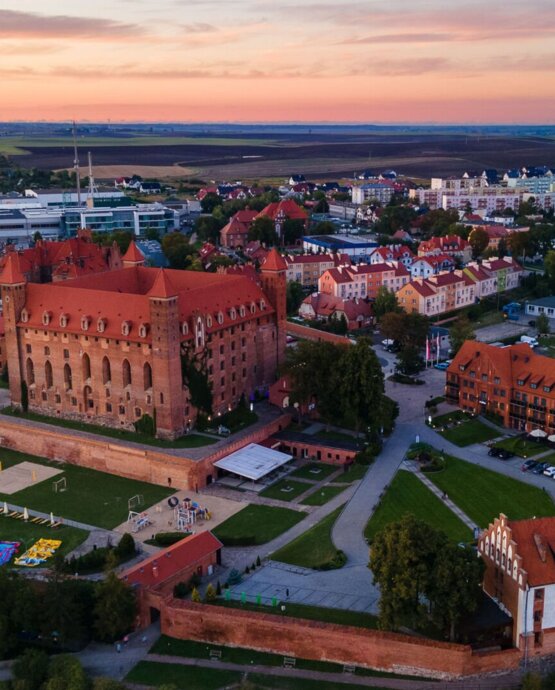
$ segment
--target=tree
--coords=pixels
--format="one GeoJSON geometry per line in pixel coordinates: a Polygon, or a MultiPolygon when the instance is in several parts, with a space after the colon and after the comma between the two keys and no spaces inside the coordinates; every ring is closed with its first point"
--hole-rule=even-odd
{"type": "Polygon", "coordinates": [[[39,232],[41,231],[35,231],[35,232],[33,235],[33,242],[35,243],[42,240],[43,238],[41,233],[39,232]]]}
{"type": "Polygon", "coordinates": [[[173,232],[165,235],[162,240],[161,244],[164,254],[168,260],[171,268],[184,269],[190,264],[191,258],[195,251],[187,236],[179,232],[173,232]]]}
{"type": "Polygon", "coordinates": [[[219,241],[220,231],[226,222],[213,216],[201,216],[195,221],[194,231],[198,239],[203,242],[209,241],[216,245],[219,241]]]}
{"type": "Polygon", "coordinates": [[[206,590],[205,595],[205,601],[209,603],[214,601],[216,598],[216,591],[214,587],[211,583],[209,583],[206,590]]]}
{"type": "Polygon", "coordinates": [[[105,579],[98,586],[96,593],[96,602],[94,608],[94,629],[98,640],[106,642],[112,642],[120,638],[128,632],[132,626],[136,612],[136,603],[135,596],[131,588],[112,571],[108,573],[105,579]]]}
{"type": "Polygon", "coordinates": [[[539,334],[544,335],[550,333],[550,327],[549,318],[544,314],[540,314],[536,319],[536,327],[539,334]]]}
{"type": "Polygon", "coordinates": [[[196,603],[201,603],[202,599],[200,594],[197,588],[193,587],[191,594],[191,600],[196,603]]]}
{"type": "Polygon", "coordinates": [[[310,226],[309,231],[309,235],[331,235],[336,234],[337,226],[330,221],[320,221],[310,226]]]}
{"type": "Polygon", "coordinates": [[[296,314],[304,298],[304,292],[301,283],[294,281],[288,281],[286,288],[286,300],[287,314],[292,315],[296,314]]]}
{"type": "Polygon", "coordinates": [[[216,193],[210,192],[204,196],[200,203],[202,212],[207,214],[211,214],[217,206],[221,205],[223,202],[220,196],[216,193]]]}
{"type": "Polygon", "coordinates": [[[305,222],[299,219],[287,219],[283,222],[282,229],[282,242],[286,245],[292,245],[297,243],[302,236],[305,230],[305,222]]]}
{"type": "Polygon", "coordinates": [[[80,662],[76,657],[66,654],[52,657],[48,669],[48,680],[43,690],[88,690],[88,680],[80,662]]]}
{"type": "Polygon", "coordinates": [[[374,316],[380,323],[383,316],[391,312],[398,312],[400,308],[398,304],[397,298],[394,292],[385,286],[380,286],[377,291],[373,307],[374,316]]]}
{"type": "Polygon", "coordinates": [[[508,239],[508,244],[512,257],[522,257],[522,261],[530,252],[531,246],[529,232],[513,232],[508,239]]]}
{"type": "Polygon", "coordinates": [[[473,327],[467,316],[460,316],[452,325],[449,332],[449,336],[451,347],[453,354],[457,353],[466,340],[475,340],[475,335],[473,327]]]}
{"type": "Polygon", "coordinates": [[[536,672],[527,672],[523,677],[522,681],[521,690],[542,690],[543,686],[542,678],[540,674],[536,672]]]}
{"type": "Polygon", "coordinates": [[[316,213],[328,213],[329,211],[329,204],[327,200],[324,195],[324,197],[319,199],[313,208],[313,212],[316,213]]]}
{"type": "Polygon", "coordinates": [[[32,648],[28,648],[15,661],[12,668],[12,673],[15,681],[17,681],[17,687],[21,690],[39,690],[46,679],[48,664],[48,655],[44,651],[32,648]]]}
{"type": "Polygon", "coordinates": [[[486,231],[481,228],[476,228],[469,234],[468,241],[471,246],[472,250],[472,255],[475,260],[484,252],[487,247],[489,243],[489,237],[486,231]]]}
{"type": "Polygon", "coordinates": [[[423,368],[424,364],[422,357],[420,354],[419,349],[414,346],[409,344],[402,347],[397,357],[398,361],[397,368],[400,372],[406,375],[413,375],[419,372],[423,368]]]}
{"type": "Polygon", "coordinates": [[[449,630],[449,639],[454,642],[456,638],[456,625],[464,615],[474,612],[477,608],[481,592],[481,584],[485,568],[483,560],[476,557],[475,553],[470,549],[462,548],[454,544],[449,544],[440,549],[436,554],[432,586],[428,593],[428,597],[433,607],[432,614],[437,623],[444,629],[449,630]]]}
{"type": "Polygon", "coordinates": [[[420,348],[424,346],[429,329],[429,320],[426,316],[416,313],[412,313],[408,314],[402,311],[396,313],[392,312],[385,314],[380,323],[381,332],[384,337],[396,341],[403,348],[407,347],[420,348]]]}
{"type": "MultiPolygon", "coordinates": [[[[126,690],[127,686],[112,678],[102,677],[98,677],[93,679],[92,690],[126,690]]],[[[158,686],[159,690],[160,690],[161,686],[158,686]]]]}
{"type": "Polygon", "coordinates": [[[544,268],[545,272],[551,291],[555,291],[555,250],[549,250],[544,259],[544,268]]]}
{"type": "Polygon", "coordinates": [[[249,241],[257,241],[267,246],[272,246],[278,243],[278,239],[272,219],[266,216],[262,216],[255,219],[249,230],[248,237],[249,241]]]}

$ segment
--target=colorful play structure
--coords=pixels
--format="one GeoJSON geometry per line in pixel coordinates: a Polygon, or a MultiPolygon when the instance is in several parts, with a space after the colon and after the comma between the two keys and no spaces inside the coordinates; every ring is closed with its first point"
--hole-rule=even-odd
{"type": "Polygon", "coordinates": [[[199,520],[211,520],[211,515],[209,511],[206,507],[201,507],[197,502],[193,501],[189,498],[184,498],[181,503],[169,503],[170,507],[174,507],[174,516],[176,529],[179,531],[189,531],[190,526],[194,524],[199,520]]]}
{"type": "Polygon", "coordinates": [[[62,542],[60,540],[38,539],[22,556],[18,557],[14,560],[14,563],[19,566],[34,567],[40,565],[53,556],[57,549],[61,546],[62,542]]]}
{"type": "Polygon", "coordinates": [[[20,542],[0,541],[0,566],[8,563],[11,559],[19,550],[20,542]]]}
{"type": "Polygon", "coordinates": [[[131,510],[128,515],[127,523],[131,525],[131,529],[133,533],[137,533],[152,524],[152,522],[147,512],[143,512],[139,513],[131,510]]]}

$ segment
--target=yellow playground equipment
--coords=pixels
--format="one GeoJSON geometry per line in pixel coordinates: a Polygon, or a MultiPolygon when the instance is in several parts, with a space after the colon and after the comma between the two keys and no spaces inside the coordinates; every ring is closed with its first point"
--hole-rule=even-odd
{"type": "Polygon", "coordinates": [[[57,549],[61,546],[62,542],[59,540],[39,539],[21,556],[15,559],[14,563],[19,566],[34,567],[40,565],[53,556],[57,549]]]}

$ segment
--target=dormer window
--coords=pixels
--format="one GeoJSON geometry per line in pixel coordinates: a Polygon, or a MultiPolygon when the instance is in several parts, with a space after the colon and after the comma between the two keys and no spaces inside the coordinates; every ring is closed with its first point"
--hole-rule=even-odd
{"type": "Polygon", "coordinates": [[[237,318],[237,313],[235,308],[231,308],[229,312],[230,316],[231,319],[234,320],[237,318]]]}
{"type": "Polygon", "coordinates": [[[30,316],[30,312],[26,309],[24,308],[21,313],[21,320],[23,323],[27,323],[29,320],[30,316]]]}
{"type": "Polygon", "coordinates": [[[522,379],[518,379],[517,381],[517,385],[522,386],[524,385],[524,380],[522,379]]]}
{"type": "Polygon", "coordinates": [[[256,311],[256,305],[253,301],[253,303],[251,303],[250,308],[251,314],[254,314],[256,311]]]}
{"type": "Polygon", "coordinates": [[[211,315],[207,315],[206,318],[206,324],[208,328],[211,328],[213,324],[212,316],[211,315]]]}
{"type": "Polygon", "coordinates": [[[107,325],[107,320],[104,318],[99,318],[97,321],[97,330],[99,333],[103,333],[106,329],[107,325]]]}
{"type": "Polygon", "coordinates": [[[223,324],[224,320],[224,316],[222,312],[220,310],[217,315],[217,320],[220,325],[223,324]]]}
{"type": "Polygon", "coordinates": [[[241,318],[244,318],[246,313],[246,311],[244,305],[241,305],[239,308],[239,314],[241,318]]]}
{"type": "Polygon", "coordinates": [[[126,320],[122,322],[121,331],[122,335],[127,336],[130,334],[131,328],[131,322],[126,320]]]}
{"type": "Polygon", "coordinates": [[[50,324],[52,316],[52,313],[49,311],[44,311],[42,317],[42,322],[44,326],[46,326],[50,324]]]}
{"type": "Polygon", "coordinates": [[[149,330],[149,324],[141,323],[139,326],[139,336],[142,338],[146,338],[149,330]]]}
{"type": "Polygon", "coordinates": [[[549,393],[551,391],[551,387],[546,385],[546,386],[543,387],[543,392],[549,393]]]}
{"type": "Polygon", "coordinates": [[[260,302],[260,308],[262,311],[265,310],[266,306],[265,300],[261,299],[260,302]]]}
{"type": "Polygon", "coordinates": [[[181,325],[181,334],[185,336],[189,334],[189,328],[188,323],[184,321],[181,325]]]}
{"type": "Polygon", "coordinates": [[[82,330],[86,331],[89,329],[91,321],[91,317],[89,316],[82,316],[81,321],[81,326],[82,330]]]}
{"type": "Polygon", "coordinates": [[[63,313],[60,315],[59,324],[60,322],[60,327],[65,328],[67,327],[69,320],[69,316],[67,313],[63,313]]]}

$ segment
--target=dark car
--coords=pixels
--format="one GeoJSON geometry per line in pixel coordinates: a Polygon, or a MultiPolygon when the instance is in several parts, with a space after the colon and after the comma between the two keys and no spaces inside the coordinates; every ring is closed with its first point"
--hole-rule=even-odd
{"type": "Polygon", "coordinates": [[[500,452],[502,449],[501,449],[494,446],[490,447],[488,451],[488,455],[492,457],[499,457],[500,452]]]}
{"type": "Polygon", "coordinates": [[[521,465],[521,470],[524,472],[532,470],[538,465],[538,462],[533,460],[527,460],[521,465]]]}
{"type": "Polygon", "coordinates": [[[514,457],[514,453],[506,449],[502,448],[501,448],[497,450],[499,451],[497,457],[501,460],[508,460],[514,457]]]}
{"type": "Polygon", "coordinates": [[[539,475],[543,474],[544,470],[548,468],[550,463],[546,462],[540,462],[542,463],[537,463],[535,467],[531,470],[534,474],[538,474],[539,475]]]}
{"type": "Polygon", "coordinates": [[[528,325],[531,327],[535,327],[536,325],[536,324],[535,320],[532,320],[528,322],[528,325]]]}

